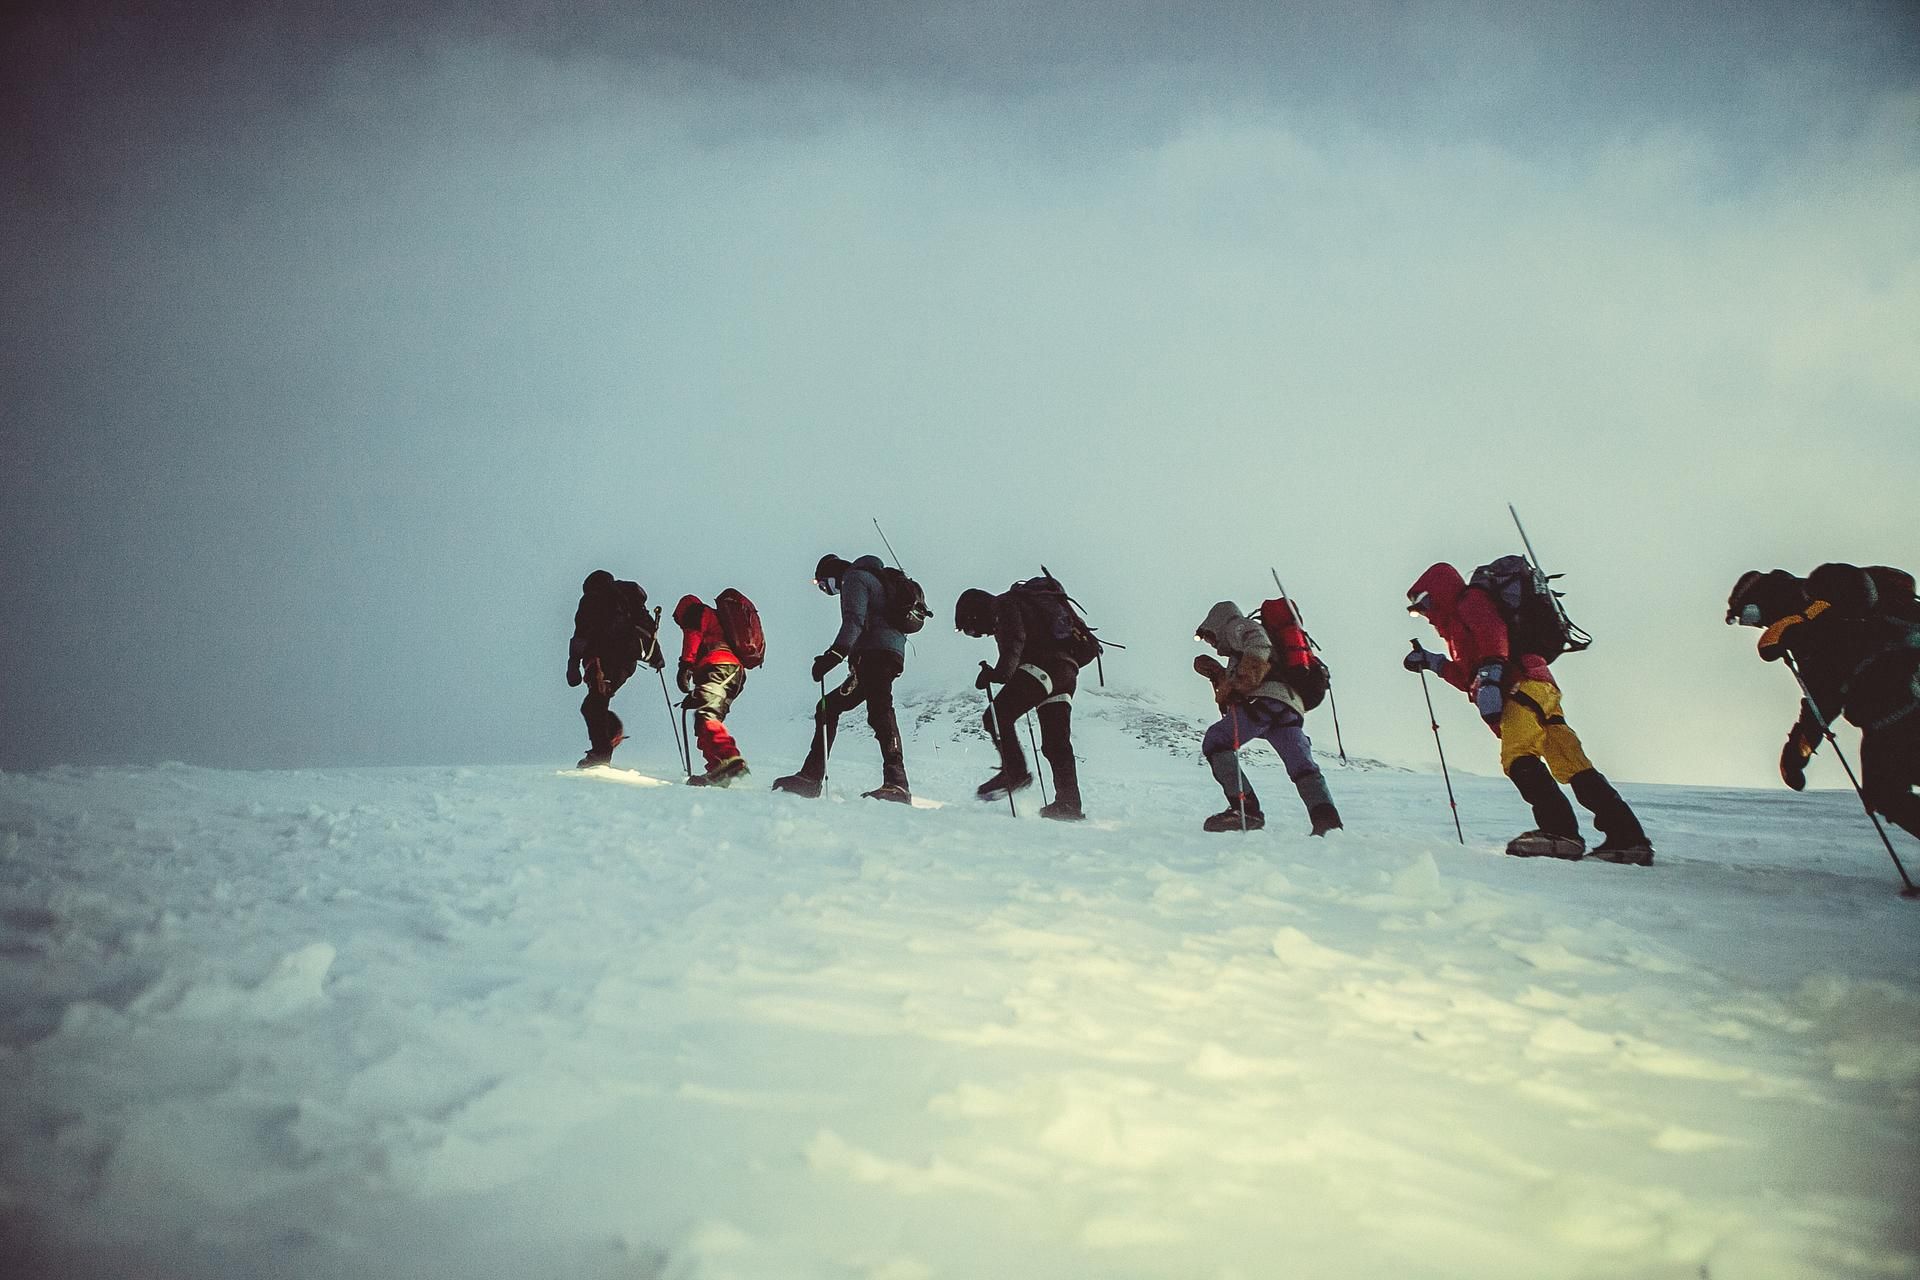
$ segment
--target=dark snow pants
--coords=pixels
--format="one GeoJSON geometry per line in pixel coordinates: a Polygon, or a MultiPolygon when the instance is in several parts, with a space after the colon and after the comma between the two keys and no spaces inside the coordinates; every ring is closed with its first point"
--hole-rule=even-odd
{"type": "Polygon", "coordinates": [[[586,692],[580,707],[590,737],[590,754],[609,759],[615,746],[624,737],[622,720],[610,709],[611,698],[636,670],[637,660],[631,659],[588,657],[584,662],[584,680],[586,692]]]}
{"type": "Polygon", "coordinates": [[[1862,735],[1859,749],[1861,789],[1868,806],[1920,839],[1920,796],[1913,790],[1920,785],[1920,714],[1913,714],[1886,728],[1868,731],[1862,735]]]}
{"type": "Polygon", "coordinates": [[[1030,711],[1038,711],[1040,752],[1050,765],[1057,800],[1077,811],[1082,805],[1071,739],[1071,699],[1077,687],[1078,665],[1062,657],[1035,664],[1022,664],[994,698],[982,722],[998,747],[1003,771],[1013,775],[1027,772],[1027,763],[1018,735],[1018,721],[1030,711]]]}
{"type": "Polygon", "coordinates": [[[856,650],[849,660],[849,673],[842,684],[827,693],[815,706],[816,731],[806,760],[798,774],[817,782],[826,776],[826,762],[835,738],[840,717],[864,702],[867,708],[867,719],[879,745],[883,768],[883,785],[907,787],[908,783],[893,697],[893,685],[904,670],[904,659],[888,650],[856,650]]]}

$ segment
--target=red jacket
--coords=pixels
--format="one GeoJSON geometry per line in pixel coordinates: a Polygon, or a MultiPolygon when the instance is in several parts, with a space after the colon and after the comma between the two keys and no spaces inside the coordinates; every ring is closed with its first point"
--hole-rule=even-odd
{"type": "Polygon", "coordinates": [[[692,594],[681,597],[673,612],[673,619],[686,632],[680,659],[681,663],[692,665],[739,664],[739,660],[729,647],[717,613],[692,594]]]}
{"type": "Polygon", "coordinates": [[[1464,691],[1471,691],[1476,671],[1486,662],[1499,659],[1506,666],[1503,684],[1510,689],[1514,681],[1522,678],[1555,684],[1548,665],[1540,655],[1511,655],[1508,628],[1486,591],[1469,589],[1459,572],[1452,565],[1438,562],[1425,571],[1408,592],[1410,601],[1423,592],[1429,594],[1427,617],[1446,644],[1450,660],[1439,673],[1449,683],[1464,691]]]}

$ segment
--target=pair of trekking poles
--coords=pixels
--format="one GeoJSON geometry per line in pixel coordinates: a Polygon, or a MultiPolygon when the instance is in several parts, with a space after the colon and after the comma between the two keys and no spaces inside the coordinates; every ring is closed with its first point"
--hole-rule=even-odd
{"type": "MultiPolygon", "coordinates": [[[[691,763],[691,732],[688,722],[691,710],[684,700],[680,705],[680,714],[677,719],[674,715],[674,704],[666,685],[663,662],[656,670],[672,734],[687,777],[691,778],[693,774],[691,763]]],[[[663,609],[656,606],[653,612],[655,624],[653,642],[657,654],[660,650],[658,631],[663,609]]]]}
{"type": "MultiPolygon", "coordinates": [[[[1035,759],[1035,768],[1032,775],[1039,782],[1044,807],[1048,802],[1046,785],[1038,770],[1040,755],[1035,737],[1031,711],[1024,716],[1030,745],[1035,759]]],[[[986,725],[997,726],[991,734],[995,747],[999,748],[999,733],[1012,731],[1002,725],[998,710],[994,705],[991,689],[986,691],[986,725]]],[[[1013,791],[1009,789],[1006,794],[1011,817],[1018,817],[1013,791]]],[[[988,669],[987,664],[982,662],[982,669],[988,669]]]]}

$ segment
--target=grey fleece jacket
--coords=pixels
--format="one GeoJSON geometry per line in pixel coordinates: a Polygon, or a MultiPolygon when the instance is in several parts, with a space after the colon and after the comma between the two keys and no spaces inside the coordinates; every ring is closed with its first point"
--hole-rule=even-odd
{"type": "MultiPolygon", "coordinates": [[[[1259,620],[1245,616],[1233,602],[1221,601],[1212,607],[1196,631],[1212,635],[1215,652],[1228,659],[1227,680],[1241,683],[1253,674],[1247,669],[1250,658],[1260,668],[1271,668],[1274,655],[1270,638],[1259,620]]],[[[1269,677],[1262,680],[1244,696],[1269,698],[1286,704],[1304,716],[1305,710],[1298,692],[1282,680],[1269,677]]]]}

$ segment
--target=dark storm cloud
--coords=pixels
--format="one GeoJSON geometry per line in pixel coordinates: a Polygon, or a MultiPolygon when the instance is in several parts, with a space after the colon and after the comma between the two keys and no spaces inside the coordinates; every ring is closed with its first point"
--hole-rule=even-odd
{"type": "MultiPolygon", "coordinates": [[[[266,122],[299,106],[342,61],[379,50],[395,75],[446,46],[483,42],[557,59],[599,59],[647,67],[676,62],[747,80],[813,75],[900,94],[976,94],[1005,99],[1110,80],[1116,119],[1161,119],[1201,103],[1251,100],[1373,128],[1478,129],[1493,137],[1553,136],[1598,139],[1681,119],[1724,128],[1766,114],[1790,135],[1850,126],[1873,94],[1914,84],[1920,69],[1920,7],[1900,0],[1808,5],[1790,0],[1612,4],[1453,3],[1418,5],[1358,0],[1291,4],[1256,0],[1185,4],[1114,0],[899,3],[895,0],[523,3],[518,0],[448,0],[433,5],[347,0],[311,4],[50,2],[17,7],[7,20],[3,74],[9,155],[16,181],[72,193],[141,178],[154,149],[218,152],[243,147],[266,122]]],[[[1800,139],[1777,132],[1751,138],[1752,159],[1800,139]]]]}

